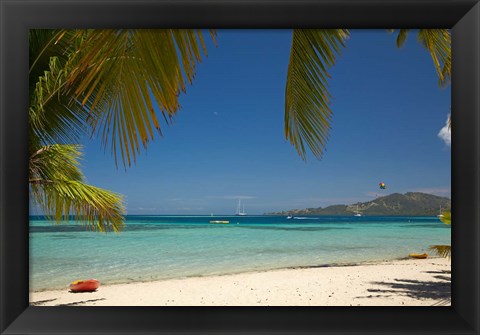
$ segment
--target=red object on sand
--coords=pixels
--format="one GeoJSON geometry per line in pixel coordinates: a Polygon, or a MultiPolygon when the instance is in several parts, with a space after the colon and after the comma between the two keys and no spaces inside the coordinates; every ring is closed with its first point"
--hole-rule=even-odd
{"type": "Polygon", "coordinates": [[[99,281],[95,279],[90,279],[88,280],[79,280],[75,281],[70,284],[70,290],[73,292],[92,292],[96,290],[100,285],[99,281]]]}

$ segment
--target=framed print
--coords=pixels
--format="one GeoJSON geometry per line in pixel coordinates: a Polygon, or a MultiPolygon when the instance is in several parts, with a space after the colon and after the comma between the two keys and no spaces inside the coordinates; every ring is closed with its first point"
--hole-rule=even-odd
{"type": "Polygon", "coordinates": [[[478,224],[480,7],[476,1],[421,1],[417,2],[239,1],[103,1],[89,2],[1,1],[1,213],[0,330],[2,334],[45,333],[334,333],[479,334],[479,231],[478,224]]]}

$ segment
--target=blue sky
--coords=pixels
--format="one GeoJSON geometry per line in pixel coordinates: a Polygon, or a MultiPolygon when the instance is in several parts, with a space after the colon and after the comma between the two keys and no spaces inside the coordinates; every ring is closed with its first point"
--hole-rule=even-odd
{"type": "Polygon", "coordinates": [[[417,42],[415,34],[411,34],[403,48],[396,49],[395,36],[383,30],[354,30],[335,67],[331,69],[330,91],[333,96],[331,107],[333,111],[332,128],[326,152],[322,160],[317,160],[310,152],[305,163],[284,137],[284,91],[291,39],[291,30],[219,30],[216,47],[208,43],[209,56],[199,65],[195,81],[181,98],[182,107],[171,126],[163,125],[163,137],[157,136],[130,169],[116,168],[112,157],[101,148],[100,140],[87,140],[82,165],[88,183],[124,194],[128,214],[233,214],[239,198],[243,200],[247,214],[262,214],[266,212],[368,201],[378,196],[398,192],[420,191],[450,197],[451,149],[438,135],[450,111],[450,87],[440,88],[431,58],[426,50],[417,42]],[[377,184],[383,180],[388,188],[381,191],[377,184]]]}

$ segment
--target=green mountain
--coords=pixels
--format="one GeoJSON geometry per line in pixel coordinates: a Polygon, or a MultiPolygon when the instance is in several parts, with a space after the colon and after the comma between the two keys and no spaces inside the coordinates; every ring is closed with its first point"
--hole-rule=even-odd
{"type": "Polygon", "coordinates": [[[451,210],[451,199],[445,197],[441,197],[429,194],[417,192],[409,192],[404,194],[396,193],[374,199],[374,200],[362,203],[356,203],[349,205],[334,205],[323,208],[321,207],[316,208],[298,209],[272,213],[267,213],[270,215],[291,215],[295,216],[304,215],[354,215],[357,211],[363,215],[370,216],[396,215],[399,216],[434,216],[439,214],[440,208],[443,210],[451,210]]]}

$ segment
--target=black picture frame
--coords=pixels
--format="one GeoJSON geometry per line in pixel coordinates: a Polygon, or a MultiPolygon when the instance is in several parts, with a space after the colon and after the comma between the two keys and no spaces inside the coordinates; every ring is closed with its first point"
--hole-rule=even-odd
{"type": "Polygon", "coordinates": [[[479,249],[479,152],[480,6],[477,1],[465,0],[376,1],[372,0],[307,1],[281,0],[276,1],[204,0],[193,1],[121,0],[78,1],[72,0],[0,0],[1,43],[0,48],[0,156],[0,257],[0,334],[74,334],[226,333],[262,333],[383,334],[387,333],[406,334],[479,334],[479,249]],[[452,28],[452,80],[452,211],[455,224],[452,230],[453,257],[452,262],[452,307],[296,307],[287,308],[201,307],[29,307],[28,180],[27,134],[28,129],[28,28],[131,28],[419,28],[452,28]]]}

